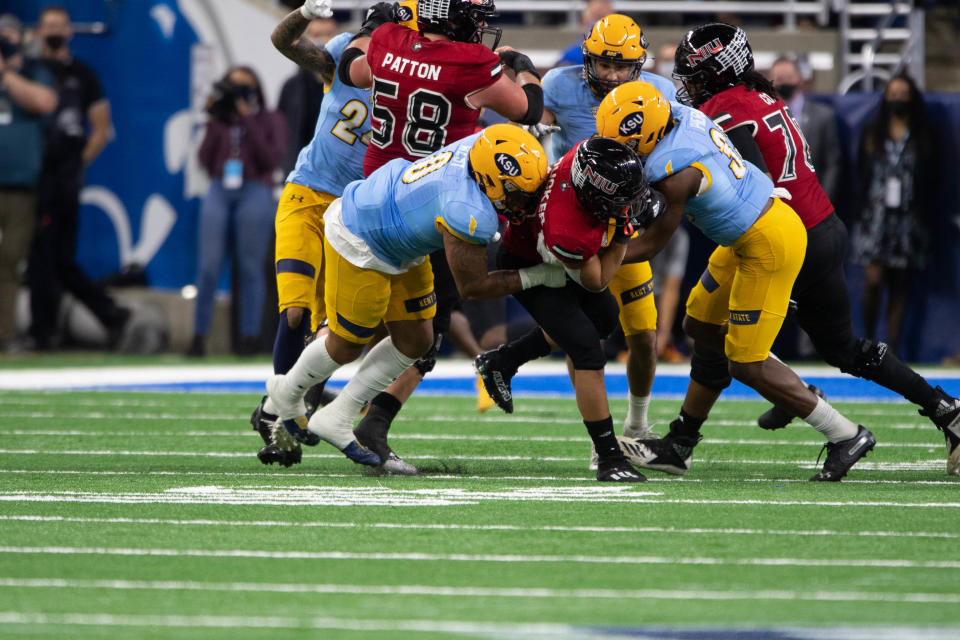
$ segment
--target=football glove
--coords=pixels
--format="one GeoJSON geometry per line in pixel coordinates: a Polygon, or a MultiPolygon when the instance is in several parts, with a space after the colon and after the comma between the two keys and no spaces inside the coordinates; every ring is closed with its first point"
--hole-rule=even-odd
{"type": "Polygon", "coordinates": [[[540,123],[529,125],[519,125],[536,138],[542,144],[545,138],[551,134],[559,131],[560,127],[556,125],[551,125],[540,123]]]}
{"type": "Polygon", "coordinates": [[[367,11],[363,22],[360,29],[357,34],[357,37],[368,36],[381,25],[387,22],[394,22],[396,18],[396,14],[397,4],[390,2],[378,2],[370,7],[367,11]]]}
{"type": "Polygon", "coordinates": [[[785,188],[781,187],[777,187],[772,190],[771,197],[775,198],[779,198],[782,200],[788,200],[792,199],[792,194],[785,188]]]}
{"type": "Polygon", "coordinates": [[[625,219],[621,220],[618,220],[615,229],[612,239],[613,242],[619,244],[627,244],[635,232],[634,226],[629,219],[625,219]]]}
{"type": "Polygon", "coordinates": [[[634,227],[642,229],[648,228],[654,221],[658,217],[662,214],[666,207],[666,199],[661,193],[656,190],[651,188],[648,194],[638,202],[631,212],[630,221],[634,227]]]}
{"type": "Polygon", "coordinates": [[[308,20],[313,20],[317,18],[329,18],[333,16],[332,7],[332,0],[305,0],[304,4],[301,6],[300,11],[303,17],[308,20]]]}
{"type": "Polygon", "coordinates": [[[512,50],[498,51],[498,54],[502,64],[511,69],[516,73],[527,72],[533,75],[539,80],[541,77],[531,59],[526,55],[518,51],[512,50]]]}

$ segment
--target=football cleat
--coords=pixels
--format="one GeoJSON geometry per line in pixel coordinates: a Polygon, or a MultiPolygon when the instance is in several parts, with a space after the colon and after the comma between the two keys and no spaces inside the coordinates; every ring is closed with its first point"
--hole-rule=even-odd
{"type": "Polygon", "coordinates": [[[484,413],[496,405],[495,401],[491,397],[487,391],[483,382],[482,377],[478,375],[477,378],[477,412],[484,413]]]}
{"type": "MultiPolygon", "coordinates": [[[[277,408],[279,416],[278,423],[282,425],[289,435],[294,441],[312,446],[316,446],[319,442],[319,437],[307,429],[308,420],[306,414],[306,409],[302,397],[295,392],[291,392],[285,389],[284,375],[271,375],[266,384],[269,397],[277,408]]],[[[280,439],[286,442],[282,437],[278,440],[277,428],[273,428],[272,433],[274,443],[286,450],[293,448],[282,445],[280,439]]]]}
{"type": "Polygon", "coordinates": [[[617,439],[622,451],[632,465],[640,468],[656,470],[675,475],[684,475],[689,471],[691,464],[693,447],[679,444],[669,438],[640,440],[618,435],[617,439]]]}
{"type": "Polygon", "coordinates": [[[418,469],[400,458],[390,447],[387,440],[387,435],[390,424],[388,420],[375,409],[369,413],[358,423],[353,432],[356,439],[360,444],[376,454],[382,462],[379,471],[389,475],[403,475],[412,476],[418,474],[418,469]]]}
{"type": "Polygon", "coordinates": [[[834,443],[826,443],[821,451],[826,450],[827,456],[823,468],[817,474],[810,478],[811,481],[839,482],[847,473],[852,466],[876,446],[876,441],[872,433],[859,424],[856,435],[849,439],[834,443]]]}
{"type": "Polygon", "coordinates": [[[634,469],[626,459],[622,457],[607,459],[599,463],[597,473],[597,480],[601,482],[646,482],[647,478],[634,469]]]}
{"type": "Polygon", "coordinates": [[[393,475],[414,476],[418,475],[418,471],[416,467],[408,463],[391,451],[384,460],[378,469],[387,475],[393,475]]]}
{"type": "Polygon", "coordinates": [[[272,444],[272,425],[279,417],[264,410],[264,405],[268,397],[264,395],[260,402],[251,415],[250,420],[253,430],[258,432],[266,445],[272,444]]]}
{"type": "MultiPolygon", "coordinates": [[[[660,437],[659,433],[654,432],[647,426],[632,426],[624,425],[623,430],[623,434],[626,438],[642,440],[655,439],[660,437]]],[[[594,444],[591,441],[591,452],[588,470],[596,470],[598,467],[598,455],[596,452],[594,444]]]]}
{"type": "Polygon", "coordinates": [[[504,361],[503,351],[506,346],[501,346],[494,350],[488,351],[477,356],[474,362],[475,369],[482,381],[486,390],[497,405],[508,414],[513,412],[513,402],[510,382],[516,372],[516,368],[507,365],[504,361]]]}
{"type": "Polygon", "coordinates": [[[947,452],[947,475],[960,475],[960,399],[954,398],[945,392],[941,387],[937,385],[936,389],[939,399],[937,406],[930,411],[920,410],[920,415],[930,418],[938,428],[944,432],[947,452]]]}
{"type": "Polygon", "coordinates": [[[265,465],[270,465],[276,462],[285,467],[289,467],[302,461],[302,449],[298,446],[291,450],[287,451],[280,448],[274,444],[268,444],[259,450],[257,454],[258,459],[265,465]]]}
{"type": "Polygon", "coordinates": [[[308,426],[310,433],[327,442],[335,447],[351,460],[359,464],[376,467],[380,466],[381,462],[380,456],[357,441],[352,430],[352,420],[336,413],[335,404],[331,404],[314,413],[309,420],[308,426]]]}
{"type": "MultiPolygon", "coordinates": [[[[795,417],[783,409],[775,405],[757,418],[757,424],[762,428],[768,430],[775,430],[785,428],[795,417]]],[[[820,398],[826,399],[824,392],[814,385],[807,385],[808,389],[820,398]]]]}

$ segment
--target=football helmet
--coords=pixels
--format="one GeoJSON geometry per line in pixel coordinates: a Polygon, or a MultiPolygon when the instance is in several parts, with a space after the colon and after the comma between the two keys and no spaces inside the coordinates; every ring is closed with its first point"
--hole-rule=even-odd
{"type": "Polygon", "coordinates": [[[480,43],[485,34],[494,34],[495,40],[490,49],[495,49],[501,37],[501,28],[487,26],[487,20],[495,15],[495,0],[417,0],[417,22],[420,30],[444,35],[454,41],[480,43]]]}
{"type": "Polygon", "coordinates": [[[513,124],[497,124],[485,128],[469,152],[470,171],[484,193],[494,206],[498,213],[507,217],[510,222],[516,223],[534,214],[542,185],[547,175],[548,165],[545,152],[541,144],[528,132],[513,124]]]}
{"type": "Polygon", "coordinates": [[[677,47],[673,77],[683,83],[683,88],[677,91],[677,100],[689,106],[698,107],[705,103],[710,97],[737,84],[740,78],[754,68],[752,50],[745,33],[741,28],[726,23],[712,23],[695,28],[687,33],[677,47]]]}
{"type": "Polygon", "coordinates": [[[640,203],[646,199],[649,189],[643,174],[643,166],[638,156],[625,145],[612,139],[603,137],[594,137],[586,140],[579,145],[574,156],[571,168],[571,179],[578,202],[591,214],[603,222],[613,218],[622,223],[632,219],[640,203]]]}
{"type": "Polygon", "coordinates": [[[581,48],[584,60],[584,73],[591,89],[597,96],[602,97],[623,82],[636,80],[646,59],[647,42],[640,27],[629,17],[619,14],[613,14],[600,20],[594,25],[581,48]],[[630,75],[623,81],[601,79],[596,67],[597,62],[602,62],[631,65],[630,75]]]}
{"type": "Polygon", "coordinates": [[[396,22],[401,25],[411,29],[415,31],[419,31],[417,15],[417,8],[418,0],[404,0],[396,4],[396,22]]]}
{"type": "Polygon", "coordinates": [[[644,156],[649,154],[672,126],[672,111],[669,101],[651,84],[641,81],[634,81],[621,85],[609,93],[599,105],[596,116],[597,131],[599,135],[613,139],[625,144],[639,154],[644,156]]]}

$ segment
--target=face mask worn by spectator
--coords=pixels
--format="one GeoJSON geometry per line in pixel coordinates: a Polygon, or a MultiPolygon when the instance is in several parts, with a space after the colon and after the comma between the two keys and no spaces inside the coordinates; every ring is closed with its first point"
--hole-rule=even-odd
{"type": "Polygon", "coordinates": [[[892,114],[899,117],[905,116],[909,111],[909,101],[903,100],[888,100],[887,104],[892,114]]]}

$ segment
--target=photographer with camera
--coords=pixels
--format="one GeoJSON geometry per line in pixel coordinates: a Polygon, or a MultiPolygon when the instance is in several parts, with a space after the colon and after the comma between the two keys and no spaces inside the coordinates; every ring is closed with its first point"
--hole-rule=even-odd
{"type": "Polygon", "coordinates": [[[38,180],[41,169],[44,144],[44,118],[57,108],[57,96],[53,88],[53,78],[47,68],[32,61],[24,61],[21,48],[22,24],[13,14],[0,15],[0,351],[15,348],[15,304],[19,286],[18,265],[26,256],[33,235],[38,180]]]}
{"type": "Polygon", "coordinates": [[[236,350],[244,356],[256,351],[265,296],[264,264],[269,249],[273,226],[275,205],[271,191],[274,171],[281,161],[285,150],[287,134],[286,125],[281,113],[266,108],[259,79],[252,68],[237,66],[230,69],[214,86],[206,107],[210,117],[198,154],[200,163],[211,176],[210,188],[201,205],[198,239],[198,270],[194,336],[188,355],[202,356],[212,320],[214,299],[228,244],[231,239],[230,254],[238,270],[239,337],[236,350]]]}

